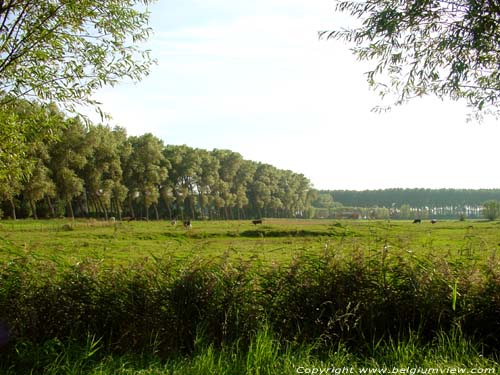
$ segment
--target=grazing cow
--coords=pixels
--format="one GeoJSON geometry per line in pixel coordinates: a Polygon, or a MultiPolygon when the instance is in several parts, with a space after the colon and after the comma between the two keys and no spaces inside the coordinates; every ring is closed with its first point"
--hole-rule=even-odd
{"type": "Polygon", "coordinates": [[[255,225],[260,224],[262,224],[262,219],[257,219],[259,220],[254,220],[251,222],[255,225]]]}
{"type": "Polygon", "coordinates": [[[432,219],[431,222],[431,224],[436,224],[437,222],[437,220],[436,219],[432,219]]]}
{"type": "Polygon", "coordinates": [[[116,220],[117,219],[113,216],[109,218],[110,221],[115,222],[116,220]]]}
{"type": "Polygon", "coordinates": [[[191,221],[189,220],[185,220],[183,223],[185,228],[187,229],[191,229],[192,227],[191,221]]]}
{"type": "Polygon", "coordinates": [[[413,222],[413,224],[417,224],[416,223],[420,224],[421,223],[421,219],[414,219],[413,222]]]}
{"type": "Polygon", "coordinates": [[[171,221],[171,225],[174,226],[176,225],[177,221],[176,219],[175,219],[171,221]]]}

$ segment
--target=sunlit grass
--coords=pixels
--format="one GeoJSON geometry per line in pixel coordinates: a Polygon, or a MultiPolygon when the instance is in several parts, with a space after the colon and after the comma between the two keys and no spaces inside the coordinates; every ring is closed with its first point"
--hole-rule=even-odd
{"type": "Polygon", "coordinates": [[[90,336],[83,345],[61,342],[56,340],[48,341],[42,347],[30,346],[21,347],[18,352],[18,361],[10,368],[0,365],[0,374],[15,375],[36,373],[42,375],[92,374],[111,375],[198,375],[202,374],[221,375],[272,375],[308,373],[347,374],[357,374],[375,371],[410,373],[410,371],[440,371],[444,373],[468,373],[474,372],[493,374],[497,373],[499,364],[495,359],[484,357],[479,348],[458,334],[449,335],[441,332],[437,341],[423,346],[414,335],[409,340],[397,341],[392,340],[375,345],[373,349],[374,355],[368,356],[353,352],[341,344],[332,347],[326,352],[318,353],[313,345],[294,346],[289,344],[284,345],[264,327],[254,337],[248,349],[244,350],[236,344],[218,349],[211,345],[205,345],[202,339],[192,356],[166,358],[150,353],[136,354],[108,355],[103,353],[102,342],[90,336]]]}
{"type": "Polygon", "coordinates": [[[213,257],[229,255],[235,259],[251,259],[258,258],[266,262],[289,261],[297,255],[318,254],[326,250],[347,254],[360,249],[366,252],[378,252],[384,249],[394,252],[411,252],[419,254],[438,254],[447,259],[475,259],[482,263],[490,256],[494,256],[500,244],[498,233],[500,226],[495,222],[465,222],[453,221],[439,222],[433,225],[428,222],[413,224],[408,221],[351,221],[268,219],[261,225],[255,226],[249,221],[194,222],[192,230],[186,230],[182,225],[172,226],[169,221],[131,222],[108,222],[92,220],[70,220],[38,220],[4,221],[0,223],[0,259],[6,259],[28,253],[44,257],[57,257],[74,263],[89,257],[98,258],[110,263],[126,263],[146,257],[173,257],[181,260],[199,256],[213,257]]]}

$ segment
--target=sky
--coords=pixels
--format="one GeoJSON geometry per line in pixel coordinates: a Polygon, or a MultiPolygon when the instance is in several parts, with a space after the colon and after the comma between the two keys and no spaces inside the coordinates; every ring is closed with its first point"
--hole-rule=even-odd
{"type": "Polygon", "coordinates": [[[497,168],[500,125],[494,119],[488,119],[481,124],[466,122],[468,110],[465,103],[445,101],[429,97],[397,107],[386,113],[373,113],[372,109],[383,102],[367,85],[364,74],[373,65],[358,62],[345,44],[318,39],[318,31],[338,29],[349,24],[347,17],[334,13],[335,2],[328,0],[159,0],[151,6],[150,25],[154,32],[146,46],[158,62],[147,77],[138,83],[125,83],[101,90],[95,97],[112,117],[109,124],[125,127],[129,135],[139,135],[150,132],[168,144],[207,149],[228,149],[239,153],[245,158],[304,174],[317,189],[447,188],[500,188],[500,176],[497,168]]]}

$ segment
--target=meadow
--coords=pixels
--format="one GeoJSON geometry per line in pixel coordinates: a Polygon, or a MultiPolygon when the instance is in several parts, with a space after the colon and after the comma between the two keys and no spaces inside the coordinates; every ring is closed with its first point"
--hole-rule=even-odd
{"type": "Polygon", "coordinates": [[[438,255],[452,261],[463,259],[484,262],[500,248],[500,226],[499,222],[463,221],[444,221],[433,224],[425,221],[421,224],[414,224],[410,221],[354,221],[267,219],[263,225],[254,225],[249,221],[195,221],[192,230],[186,230],[180,222],[173,226],[170,222],[158,221],[109,222],[93,220],[62,220],[29,220],[0,222],[0,259],[5,260],[25,253],[40,257],[55,258],[71,264],[87,258],[98,258],[107,263],[128,263],[150,257],[171,258],[179,260],[200,257],[210,258],[229,255],[236,260],[258,259],[267,262],[288,262],[296,256],[311,254],[320,254],[325,251],[333,251],[341,255],[347,255],[360,250],[368,255],[384,249],[399,252],[438,255]]]}
{"type": "Polygon", "coordinates": [[[500,243],[500,224],[496,222],[464,221],[413,224],[409,221],[352,221],[265,219],[263,224],[255,226],[249,221],[195,221],[191,230],[164,221],[136,222],[107,222],[94,220],[2,221],[0,225],[0,373],[93,374],[269,374],[314,373],[314,369],[352,369],[350,373],[359,373],[366,369],[439,369],[498,370],[500,339],[500,264],[497,253],[500,243]]]}

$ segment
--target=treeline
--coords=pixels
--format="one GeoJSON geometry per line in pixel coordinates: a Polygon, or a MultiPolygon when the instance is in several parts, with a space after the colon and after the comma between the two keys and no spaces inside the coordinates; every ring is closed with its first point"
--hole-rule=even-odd
{"type": "Polygon", "coordinates": [[[154,135],[127,136],[125,129],[85,123],[79,118],[67,118],[54,107],[44,109],[25,102],[20,102],[14,108],[17,113],[16,123],[29,122],[39,122],[42,128],[44,121],[60,121],[60,127],[51,126],[51,134],[45,137],[37,136],[30,141],[28,134],[22,141],[24,148],[16,151],[27,173],[15,173],[18,169],[8,165],[9,155],[0,149],[0,163],[4,164],[7,173],[0,174],[0,197],[3,214],[12,218],[25,217],[103,217],[154,219],[168,218],[213,219],[240,219],[269,216],[278,217],[303,217],[308,214],[312,193],[310,181],[303,175],[287,170],[280,170],[270,165],[246,160],[238,153],[227,150],[210,151],[183,146],[166,145],[154,135]]]}
{"type": "Polygon", "coordinates": [[[433,217],[438,218],[454,218],[461,217],[478,218],[483,216],[484,202],[495,200],[500,200],[500,189],[407,189],[395,188],[389,189],[356,191],[352,190],[324,190],[317,193],[313,205],[318,208],[315,215],[325,217],[341,217],[356,216],[370,218],[389,218],[404,219],[433,217]]]}
{"type": "Polygon", "coordinates": [[[333,195],[335,201],[347,206],[372,207],[378,206],[383,207],[401,206],[407,204],[414,208],[457,206],[480,206],[484,202],[490,200],[500,200],[500,189],[402,189],[395,188],[393,189],[369,190],[360,191],[348,190],[341,190],[321,191],[321,193],[329,193],[333,195]]]}

